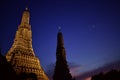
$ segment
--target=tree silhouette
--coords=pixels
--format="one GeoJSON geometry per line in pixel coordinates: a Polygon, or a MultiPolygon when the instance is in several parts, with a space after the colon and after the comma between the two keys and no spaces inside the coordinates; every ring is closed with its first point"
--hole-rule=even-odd
{"type": "Polygon", "coordinates": [[[120,80],[120,71],[116,70],[112,70],[108,72],[103,74],[104,73],[100,73],[91,77],[93,78],[90,80],[120,80]]]}
{"type": "Polygon", "coordinates": [[[8,63],[5,57],[0,53],[0,80],[17,80],[16,77],[17,79],[16,74],[10,63],[8,63]]]}

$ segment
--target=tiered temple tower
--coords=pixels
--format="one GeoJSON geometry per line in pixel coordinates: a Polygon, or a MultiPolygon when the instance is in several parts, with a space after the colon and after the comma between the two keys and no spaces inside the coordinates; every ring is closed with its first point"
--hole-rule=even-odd
{"type": "Polygon", "coordinates": [[[66,52],[64,46],[63,36],[61,31],[59,30],[57,37],[57,43],[56,56],[56,63],[54,71],[53,80],[72,80],[72,77],[69,70],[66,59],[66,52]]]}
{"type": "MultiPolygon", "coordinates": [[[[28,9],[27,7],[23,13],[21,23],[18,27],[18,31],[17,29],[13,45],[12,46],[6,55],[7,61],[11,63],[17,75],[28,74],[34,74],[34,78],[36,75],[36,79],[39,80],[49,80],[42,68],[40,64],[40,62],[38,58],[36,57],[32,47],[32,34],[30,22],[30,14],[28,9]]],[[[31,78],[29,79],[30,76],[28,76],[24,79],[31,80],[31,78]]]]}

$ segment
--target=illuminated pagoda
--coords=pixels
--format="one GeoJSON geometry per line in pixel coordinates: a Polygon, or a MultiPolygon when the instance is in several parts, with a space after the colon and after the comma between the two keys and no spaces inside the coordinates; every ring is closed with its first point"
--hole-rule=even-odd
{"type": "Polygon", "coordinates": [[[22,76],[24,75],[24,80],[49,80],[42,67],[41,67],[39,59],[36,57],[34,51],[32,47],[32,34],[30,22],[30,14],[28,9],[27,7],[23,13],[21,23],[18,27],[18,31],[17,29],[15,37],[14,40],[14,42],[12,46],[6,55],[6,58],[8,62],[10,62],[17,75],[22,76]],[[30,76],[32,75],[33,77],[30,76]]]}
{"type": "Polygon", "coordinates": [[[53,76],[53,80],[73,80],[68,67],[66,57],[66,52],[64,46],[63,36],[61,30],[60,32],[60,28],[57,36],[57,43],[56,56],[56,63],[53,76]]]}

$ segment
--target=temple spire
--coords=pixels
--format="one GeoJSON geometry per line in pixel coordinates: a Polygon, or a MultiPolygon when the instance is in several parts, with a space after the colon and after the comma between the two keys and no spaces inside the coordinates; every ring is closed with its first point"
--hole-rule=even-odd
{"type": "Polygon", "coordinates": [[[25,24],[29,25],[30,19],[30,14],[27,6],[24,11],[22,16],[21,25],[27,25],[25,24]]]}
{"type": "Polygon", "coordinates": [[[57,47],[64,47],[64,41],[63,36],[61,31],[61,27],[59,27],[59,29],[57,37],[57,47]]]}
{"type": "Polygon", "coordinates": [[[7,51],[6,58],[9,63],[10,61],[10,63],[15,71],[17,76],[20,76],[18,77],[22,79],[19,80],[49,80],[42,67],[41,66],[40,62],[38,57],[36,57],[32,46],[32,32],[31,27],[29,21],[30,23],[30,13],[28,9],[28,7],[26,7],[23,13],[21,23],[18,27],[18,30],[16,31],[15,38],[13,44],[8,52],[7,51]],[[25,73],[26,75],[27,76],[23,77],[20,75],[22,74],[25,73]],[[31,74],[33,74],[34,77],[33,78],[31,74]]]}
{"type": "Polygon", "coordinates": [[[59,28],[59,30],[57,37],[57,42],[56,55],[56,63],[53,76],[53,80],[72,80],[72,77],[69,70],[67,63],[66,56],[66,52],[64,46],[64,42],[62,32],[60,30],[62,28],[59,28]]]}

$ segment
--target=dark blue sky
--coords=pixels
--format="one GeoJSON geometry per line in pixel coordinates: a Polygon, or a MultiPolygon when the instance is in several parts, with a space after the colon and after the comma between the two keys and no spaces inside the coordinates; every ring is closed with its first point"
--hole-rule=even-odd
{"type": "MultiPolygon", "coordinates": [[[[30,0],[29,7],[30,12],[31,16],[31,21],[30,19],[32,29],[33,37],[33,46],[35,54],[40,58],[41,64],[46,71],[47,71],[48,65],[55,63],[56,59],[56,42],[57,38],[58,26],[61,26],[67,55],[67,61],[74,64],[78,65],[74,72],[74,73],[78,74],[83,73],[87,71],[95,69],[105,65],[106,64],[111,63],[115,61],[119,61],[120,59],[120,1],[118,0],[30,0]]],[[[2,52],[4,55],[8,51],[11,46],[13,42],[16,31],[21,20],[22,14],[26,6],[27,2],[27,0],[3,0],[5,1],[0,1],[0,47],[2,47],[2,52]]]]}

